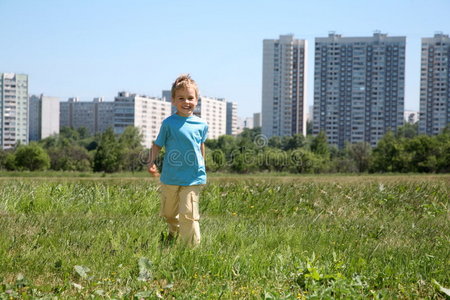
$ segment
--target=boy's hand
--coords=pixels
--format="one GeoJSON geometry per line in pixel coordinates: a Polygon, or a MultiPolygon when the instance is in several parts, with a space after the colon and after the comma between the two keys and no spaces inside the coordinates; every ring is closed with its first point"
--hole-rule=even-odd
{"type": "Polygon", "coordinates": [[[153,163],[148,166],[148,172],[154,177],[159,177],[160,175],[160,174],[157,168],[156,164],[153,163]]]}

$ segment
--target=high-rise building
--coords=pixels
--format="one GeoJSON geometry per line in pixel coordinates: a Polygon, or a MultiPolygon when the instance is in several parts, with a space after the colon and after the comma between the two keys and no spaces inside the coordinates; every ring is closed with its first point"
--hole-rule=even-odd
{"type": "Polygon", "coordinates": [[[24,74],[6,73],[0,73],[0,146],[4,149],[13,148],[17,143],[26,144],[28,143],[28,75],[24,74]]]}
{"type": "Polygon", "coordinates": [[[32,95],[29,99],[29,141],[37,141],[45,138],[54,134],[59,134],[60,118],[60,99],[56,97],[51,97],[45,96],[41,94],[40,96],[32,95]]]}
{"type": "Polygon", "coordinates": [[[256,128],[261,127],[261,113],[254,113],[253,116],[253,128],[256,128]]]}
{"type": "Polygon", "coordinates": [[[374,147],[381,137],[389,130],[395,130],[403,124],[405,72],[405,51],[406,37],[389,37],[385,34],[376,33],[371,37],[345,37],[331,32],[328,37],[315,39],[314,109],[313,116],[313,134],[317,135],[321,130],[326,133],[329,144],[343,148],[346,142],[352,143],[367,141],[374,147]]]}
{"type": "Polygon", "coordinates": [[[432,38],[422,38],[421,61],[421,76],[420,99],[420,110],[419,133],[431,135],[435,135],[441,132],[450,122],[450,36],[439,33],[432,38]]]}
{"type": "Polygon", "coordinates": [[[114,102],[105,102],[102,97],[94,98],[92,102],[83,101],[79,101],[79,98],[73,97],[74,98],[69,98],[67,102],[60,102],[60,128],[64,127],[68,127],[76,129],[81,127],[85,127],[88,130],[89,134],[94,134],[104,132],[106,129],[114,127],[114,102]]]}
{"type": "Polygon", "coordinates": [[[226,102],[226,108],[227,106],[226,115],[226,134],[229,135],[237,135],[237,126],[238,128],[237,119],[237,103],[235,102],[226,102]]]}
{"type": "Polygon", "coordinates": [[[251,129],[255,128],[254,125],[255,124],[254,119],[253,117],[248,117],[242,118],[244,117],[238,117],[237,120],[237,134],[241,134],[245,129],[251,129]]]}
{"type": "Polygon", "coordinates": [[[133,126],[139,128],[143,134],[144,142],[144,146],[151,147],[152,143],[156,139],[163,120],[171,115],[171,103],[166,101],[165,99],[142,96],[135,94],[131,94],[127,92],[119,92],[114,101],[114,132],[121,135],[127,126],[133,126]]]}
{"type": "MultiPolygon", "coordinates": [[[[162,93],[162,99],[167,102],[172,103],[172,99],[171,90],[163,90],[162,93]]],[[[171,114],[175,114],[176,112],[176,107],[173,105],[171,105],[171,114]]]]}
{"type": "Polygon", "coordinates": [[[253,117],[247,117],[243,119],[243,128],[253,129],[254,124],[253,117]]]}
{"type": "Polygon", "coordinates": [[[280,35],[279,39],[265,39],[263,42],[263,68],[262,91],[262,133],[267,136],[290,136],[294,134],[301,134],[306,135],[306,69],[307,44],[306,40],[294,39],[294,35],[280,35]]]}
{"type": "Polygon", "coordinates": [[[199,99],[198,104],[194,112],[198,116],[202,118],[208,125],[208,139],[217,139],[219,136],[227,134],[226,128],[227,126],[227,101],[223,98],[215,98],[211,97],[201,96],[199,99]]]}
{"type": "Polygon", "coordinates": [[[306,117],[308,122],[312,122],[313,118],[313,106],[311,105],[312,106],[308,106],[308,108],[307,117],[306,117]]]}

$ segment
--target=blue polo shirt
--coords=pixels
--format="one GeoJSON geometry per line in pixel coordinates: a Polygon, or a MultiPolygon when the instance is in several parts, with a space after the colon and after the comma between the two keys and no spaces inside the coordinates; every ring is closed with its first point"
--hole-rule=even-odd
{"type": "Polygon", "coordinates": [[[163,169],[160,179],[162,183],[169,185],[175,185],[186,186],[202,184],[206,184],[206,172],[204,159],[201,153],[200,145],[205,142],[207,136],[208,126],[205,121],[194,115],[188,117],[184,117],[174,113],[163,121],[157,138],[155,144],[161,147],[165,147],[165,153],[163,163],[163,169]]]}

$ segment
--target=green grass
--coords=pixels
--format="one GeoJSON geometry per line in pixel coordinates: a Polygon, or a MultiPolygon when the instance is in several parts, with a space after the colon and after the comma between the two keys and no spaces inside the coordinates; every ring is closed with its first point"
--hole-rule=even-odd
{"type": "Polygon", "coordinates": [[[3,178],[0,183],[0,299],[52,297],[65,298],[98,298],[257,299],[312,299],[423,298],[446,299],[433,285],[433,279],[445,287],[450,287],[450,213],[449,208],[450,176],[398,176],[303,176],[275,177],[259,175],[250,177],[243,176],[213,175],[201,198],[201,213],[202,243],[198,248],[190,249],[178,244],[163,247],[159,242],[160,233],[165,230],[165,224],[158,218],[159,198],[156,180],[137,178],[3,178]]]}

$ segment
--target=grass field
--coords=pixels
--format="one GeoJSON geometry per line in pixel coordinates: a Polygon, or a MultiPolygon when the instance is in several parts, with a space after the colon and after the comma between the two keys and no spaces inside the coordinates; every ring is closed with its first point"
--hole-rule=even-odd
{"type": "Polygon", "coordinates": [[[0,299],[53,297],[64,298],[235,299],[330,299],[405,298],[446,299],[445,290],[440,291],[438,284],[450,288],[450,175],[330,176],[273,176],[269,175],[237,176],[224,174],[213,176],[203,192],[201,200],[202,245],[192,250],[177,244],[162,246],[158,240],[166,225],[158,218],[159,202],[157,181],[137,175],[118,177],[59,176],[52,174],[47,179],[18,174],[14,177],[0,177],[0,299]]]}

